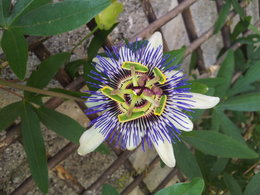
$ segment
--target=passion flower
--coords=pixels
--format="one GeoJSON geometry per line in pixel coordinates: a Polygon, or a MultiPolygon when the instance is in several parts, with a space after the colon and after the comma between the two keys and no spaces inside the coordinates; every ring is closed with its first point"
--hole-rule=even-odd
{"type": "Polygon", "coordinates": [[[182,71],[176,71],[176,67],[170,67],[171,61],[168,55],[163,55],[162,38],[161,33],[155,32],[148,41],[138,41],[126,44],[120,47],[113,47],[113,51],[106,51],[107,57],[99,56],[94,60],[96,71],[91,71],[89,77],[98,81],[99,83],[87,82],[98,90],[94,91],[88,91],[91,95],[86,102],[88,109],[85,114],[100,113],[98,117],[91,122],[91,127],[83,133],[80,139],[80,145],[78,152],[81,156],[93,151],[105,140],[113,141],[123,149],[133,150],[142,143],[143,149],[146,141],[149,147],[154,147],[165,164],[170,167],[175,167],[175,159],[172,144],[177,140],[182,131],[191,131],[193,128],[193,124],[187,113],[193,109],[204,109],[213,107],[219,102],[219,98],[190,92],[187,81],[184,77],[182,71]]]}

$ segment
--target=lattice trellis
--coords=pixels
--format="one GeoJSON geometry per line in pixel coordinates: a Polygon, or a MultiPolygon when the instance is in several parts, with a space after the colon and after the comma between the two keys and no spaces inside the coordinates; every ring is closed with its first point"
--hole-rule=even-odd
{"type": "MultiPolygon", "coordinates": [[[[177,15],[182,14],[183,19],[190,43],[187,47],[185,56],[189,56],[192,52],[196,52],[198,57],[197,66],[200,73],[206,72],[203,56],[203,52],[200,46],[213,36],[214,25],[200,36],[198,37],[189,7],[199,0],[178,0],[179,4],[177,6],[161,17],[157,19],[149,0],[141,0],[144,12],[149,23],[150,24],[130,39],[130,41],[134,41],[137,37],[146,38],[150,36],[154,31],[158,30],[168,22],[175,18],[177,15]]],[[[98,179],[87,188],[80,185],[78,193],[81,194],[89,190],[93,191],[101,187],[105,183],[109,176],[115,172],[120,165],[124,165],[126,169],[130,172],[136,171],[128,158],[134,151],[120,151],[114,148],[112,148],[117,157],[117,159],[101,174],[98,179]]],[[[144,194],[151,194],[166,186],[169,181],[175,176],[177,175],[181,181],[183,180],[182,176],[178,172],[177,168],[174,168],[155,188],[152,193],[148,188],[146,184],[143,180],[147,175],[160,160],[158,156],[156,156],[149,165],[145,173],[138,174],[133,177],[133,180],[120,194],[127,194],[133,190],[138,185],[144,194]]],[[[29,49],[36,54],[36,55],[41,61],[49,57],[51,54],[43,44],[49,37],[28,37],[29,49]]],[[[69,76],[62,68],[56,76],[56,78],[66,90],[77,91],[81,89],[85,82],[81,76],[73,80],[69,76]]],[[[53,156],[49,157],[48,164],[49,169],[54,168],[76,151],[78,145],[71,143],[69,143],[53,156]]],[[[20,136],[19,132],[20,124],[15,124],[7,129],[5,139],[0,142],[0,152],[2,152],[16,140],[20,136]]],[[[28,177],[12,194],[18,195],[25,194],[34,187],[34,183],[32,177],[28,177]]],[[[233,45],[230,44],[229,35],[229,26],[225,25],[222,29],[222,35],[224,47],[226,49],[231,48],[235,50],[242,46],[238,43],[233,45]]],[[[46,107],[54,109],[61,105],[65,101],[58,98],[50,98],[45,104],[46,107]]],[[[216,4],[218,11],[224,0],[216,0],[216,4]]],[[[80,102],[76,102],[82,110],[86,109],[84,103],[80,102]]],[[[235,16],[236,14],[233,10],[228,16],[231,21],[235,16]]],[[[219,64],[223,61],[225,54],[217,60],[215,64],[219,64]]],[[[167,42],[164,38],[164,50],[168,51],[167,42]]],[[[93,25],[93,21],[86,25],[92,30],[93,25]]],[[[88,115],[89,120],[92,120],[97,116],[93,115],[88,115]]],[[[110,46],[111,44],[110,40],[107,40],[105,46],[110,46]]],[[[241,7],[246,7],[247,3],[243,1],[241,7]]],[[[248,31],[243,35],[246,36],[252,32],[248,31]]],[[[260,25],[259,19],[255,24],[256,26],[260,25]]]]}

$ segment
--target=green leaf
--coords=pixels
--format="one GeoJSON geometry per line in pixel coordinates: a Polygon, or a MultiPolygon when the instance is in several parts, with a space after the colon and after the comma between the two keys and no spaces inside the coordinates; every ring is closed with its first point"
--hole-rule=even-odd
{"type": "Polygon", "coordinates": [[[244,71],[247,67],[247,60],[245,54],[245,52],[243,52],[242,48],[239,48],[239,49],[235,51],[234,55],[235,61],[235,71],[244,71]]]}
{"type": "Polygon", "coordinates": [[[225,3],[221,8],[218,18],[215,24],[214,33],[215,34],[219,32],[220,30],[224,25],[226,21],[227,16],[228,16],[231,5],[231,1],[225,1],[225,3]]]}
{"type": "Polygon", "coordinates": [[[47,161],[45,148],[44,143],[44,141],[41,133],[40,122],[32,106],[28,103],[24,102],[22,111],[21,116],[21,132],[23,140],[23,144],[27,157],[32,175],[33,178],[39,188],[43,193],[47,193],[48,189],[48,176],[47,161]]]}
{"type": "Polygon", "coordinates": [[[10,104],[0,109],[0,131],[3,130],[4,130],[11,125],[14,121],[20,114],[22,103],[20,102],[16,102],[11,104],[10,104]]]}
{"type": "Polygon", "coordinates": [[[82,134],[85,130],[80,124],[73,119],[65,115],[53,110],[49,109],[45,107],[40,107],[42,108],[37,109],[37,113],[40,120],[47,128],[52,130],[58,134],[75,143],[79,143],[79,139],[82,134]]]}
{"type": "Polygon", "coordinates": [[[228,100],[221,104],[219,104],[218,108],[224,110],[242,111],[246,111],[250,112],[255,111],[259,111],[260,109],[260,102],[259,104],[260,97],[260,93],[252,93],[250,94],[246,94],[233,97],[229,98],[228,100]]]}
{"type": "Polygon", "coordinates": [[[223,98],[226,94],[228,90],[231,83],[232,78],[234,70],[234,52],[230,50],[229,50],[225,58],[225,59],[221,65],[220,69],[217,76],[219,78],[224,78],[225,80],[225,82],[223,84],[219,85],[216,87],[215,96],[217,96],[221,98],[223,98]]]}
{"type": "Polygon", "coordinates": [[[94,151],[101,153],[102,154],[106,154],[106,155],[110,154],[110,149],[103,143],[94,151]]]}
{"type": "Polygon", "coordinates": [[[74,77],[78,76],[78,71],[79,67],[83,65],[83,67],[86,63],[86,60],[82,59],[78,59],[80,60],[77,60],[70,62],[69,63],[65,65],[65,71],[69,74],[71,78],[76,78],[74,77]]]}
{"type": "Polygon", "coordinates": [[[225,158],[218,158],[212,166],[209,172],[208,173],[211,179],[212,180],[216,179],[214,178],[216,177],[224,170],[227,165],[229,161],[229,159],[225,158]]]}
{"type": "Polygon", "coordinates": [[[115,24],[117,23],[117,20],[119,15],[123,10],[123,4],[119,2],[115,1],[114,2],[101,12],[95,17],[95,20],[99,29],[103,29],[108,30],[115,24]]]}
{"type": "Polygon", "coordinates": [[[260,47],[257,48],[253,45],[247,45],[246,48],[246,53],[249,59],[253,61],[259,61],[260,59],[260,47]]]}
{"type": "Polygon", "coordinates": [[[239,15],[242,19],[244,19],[246,15],[245,14],[244,10],[240,5],[238,1],[239,0],[231,0],[233,7],[235,10],[239,15]]]}
{"type": "Polygon", "coordinates": [[[92,59],[96,56],[98,51],[101,47],[104,42],[105,42],[107,37],[117,25],[116,23],[115,25],[108,30],[99,30],[95,33],[94,37],[91,41],[88,48],[87,52],[88,56],[88,60],[92,61],[92,59]]]}
{"type": "Polygon", "coordinates": [[[157,195],[201,195],[203,191],[205,185],[203,179],[199,178],[194,178],[191,182],[187,183],[178,183],[173,185],[169,187],[167,187],[163,189],[156,193],[154,194],[157,195]]]}
{"type": "Polygon", "coordinates": [[[215,112],[217,116],[219,121],[220,121],[221,130],[224,134],[228,135],[233,138],[242,143],[246,143],[241,135],[240,130],[222,111],[216,109],[215,112]]]}
{"type": "Polygon", "coordinates": [[[205,181],[209,181],[210,173],[211,175],[211,170],[213,166],[217,159],[215,156],[207,155],[197,150],[195,150],[195,154],[194,154],[198,163],[200,167],[200,169],[203,175],[203,177],[205,181]]]}
{"type": "Polygon", "coordinates": [[[242,89],[248,88],[248,85],[260,79],[260,73],[259,75],[260,69],[260,61],[258,61],[253,65],[251,65],[244,76],[243,75],[239,77],[239,78],[235,83],[231,89],[228,94],[231,96],[237,94],[241,92],[241,88],[242,89]]]}
{"type": "Polygon", "coordinates": [[[27,42],[22,34],[14,30],[10,29],[4,31],[1,43],[1,46],[8,60],[10,66],[16,75],[20,80],[23,80],[25,76],[28,56],[28,47],[27,42]]]}
{"type": "Polygon", "coordinates": [[[250,35],[246,36],[248,37],[242,37],[237,39],[236,42],[237,43],[246,44],[250,44],[248,45],[252,44],[252,45],[256,44],[260,42],[260,35],[258,34],[252,34],[250,35]]]}
{"type": "Polygon", "coordinates": [[[0,24],[2,27],[5,23],[4,9],[4,4],[3,0],[0,0],[0,24]]]}
{"type": "Polygon", "coordinates": [[[235,40],[238,36],[239,35],[247,30],[249,25],[252,18],[251,16],[247,16],[243,19],[245,20],[240,20],[236,25],[231,35],[231,40],[235,41],[235,40]]]}
{"type": "MultiPolygon", "coordinates": [[[[31,1],[30,5],[26,7],[22,13],[23,16],[25,14],[32,10],[44,5],[52,2],[54,0],[35,0],[31,1]]],[[[20,2],[20,1],[21,0],[17,1],[20,2]]]]}
{"type": "Polygon", "coordinates": [[[210,129],[214,131],[219,131],[220,127],[220,125],[221,121],[219,120],[218,115],[216,109],[214,109],[212,113],[211,122],[211,124],[210,129]]]}
{"type": "Polygon", "coordinates": [[[183,61],[186,50],[186,48],[181,48],[181,49],[169,51],[170,52],[166,52],[165,51],[164,56],[167,55],[169,56],[168,61],[167,59],[166,63],[169,63],[166,68],[167,69],[171,68],[172,67],[180,65],[182,62],[183,61]]]}
{"type": "Polygon", "coordinates": [[[9,17],[9,13],[11,6],[10,8],[11,4],[11,0],[0,0],[0,25],[6,26],[6,22],[8,15],[9,17]]]}
{"type": "Polygon", "coordinates": [[[102,188],[102,195],[119,195],[119,194],[116,189],[112,186],[108,184],[104,184],[102,188]]]}
{"type": "MultiPolygon", "coordinates": [[[[91,41],[87,51],[88,57],[88,59],[85,65],[84,66],[84,76],[85,80],[90,82],[97,83],[99,83],[94,79],[93,79],[88,76],[91,70],[94,70],[94,68],[91,64],[93,59],[97,54],[98,50],[100,49],[102,45],[106,40],[106,39],[109,34],[117,25],[116,23],[111,29],[107,30],[98,30],[95,34],[94,38],[91,41]]],[[[95,90],[97,89],[89,85],[88,86],[90,90],[95,90]]]]}
{"type": "Polygon", "coordinates": [[[198,56],[197,52],[192,52],[190,62],[189,69],[189,73],[190,75],[195,68],[196,70],[198,60],[198,56]]]}
{"type": "Polygon", "coordinates": [[[260,173],[256,173],[258,174],[254,175],[246,187],[246,188],[243,195],[259,195],[260,193],[260,187],[259,183],[260,179],[260,173]]]}
{"type": "Polygon", "coordinates": [[[185,85],[185,89],[186,87],[190,88],[190,92],[205,94],[206,94],[208,90],[208,86],[204,84],[199,82],[196,80],[194,81],[192,80],[187,82],[191,84],[189,85],[185,85]]]}
{"type": "Polygon", "coordinates": [[[225,79],[223,78],[219,78],[215,77],[217,78],[208,78],[200,79],[196,79],[196,81],[205,85],[209,87],[212,87],[213,88],[219,85],[224,83],[225,81],[225,79]]]}
{"type": "Polygon", "coordinates": [[[22,15],[23,15],[31,10],[36,9],[34,8],[40,7],[40,6],[48,3],[52,1],[53,0],[19,0],[15,5],[12,11],[12,13],[10,17],[9,22],[11,24],[18,18],[22,15]]]}
{"type": "Polygon", "coordinates": [[[193,121],[196,121],[202,118],[200,117],[204,114],[205,110],[201,109],[199,109],[194,112],[192,112],[188,115],[190,115],[193,121]]]}
{"type": "Polygon", "coordinates": [[[71,1],[67,0],[62,2],[47,4],[40,7],[31,11],[25,15],[21,17],[21,18],[12,28],[17,28],[22,30],[25,34],[42,36],[46,36],[58,34],[66,32],[75,29],[88,22],[96,15],[110,4],[110,0],[100,0],[96,1],[90,0],[75,0],[71,1]]]}
{"type": "Polygon", "coordinates": [[[224,174],[224,181],[228,189],[229,190],[231,195],[242,195],[242,193],[241,188],[237,182],[233,177],[232,175],[224,174]]]}
{"type": "Polygon", "coordinates": [[[180,142],[176,142],[173,146],[176,159],[178,168],[180,168],[181,172],[185,174],[189,179],[192,179],[196,177],[202,177],[202,173],[201,172],[198,164],[195,158],[191,152],[185,145],[184,143],[180,142]]]}
{"type": "Polygon", "coordinates": [[[249,24],[249,27],[248,28],[256,34],[259,34],[260,36],[260,31],[258,29],[255,25],[249,24]]]}
{"type": "Polygon", "coordinates": [[[178,89],[185,88],[190,88],[190,92],[199,93],[204,94],[208,92],[208,86],[202,83],[198,82],[196,81],[198,80],[191,80],[186,83],[188,84],[180,87],[178,87],[178,89]]]}
{"type": "MultiPolygon", "coordinates": [[[[69,53],[60,53],[50,57],[42,62],[39,66],[39,68],[35,71],[33,71],[30,77],[27,82],[27,85],[32,87],[39,88],[44,88],[55,75],[61,66],[69,59],[70,55],[69,53]]],[[[31,98],[36,95],[36,94],[29,92],[24,92],[26,98],[31,98]]]]}
{"type": "Polygon", "coordinates": [[[225,158],[236,158],[249,159],[253,159],[258,157],[258,154],[247,146],[246,144],[242,144],[242,143],[226,135],[213,131],[208,131],[196,130],[198,131],[188,132],[184,132],[182,138],[183,139],[192,145],[197,149],[207,154],[208,154],[225,158]]]}

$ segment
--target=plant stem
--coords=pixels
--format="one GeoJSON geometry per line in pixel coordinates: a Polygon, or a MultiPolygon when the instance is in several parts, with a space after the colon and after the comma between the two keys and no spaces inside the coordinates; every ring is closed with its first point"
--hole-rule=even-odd
{"type": "Polygon", "coordinates": [[[79,98],[69,95],[62,93],[60,93],[52,91],[44,90],[28,86],[16,84],[16,83],[9,82],[4,80],[0,79],[0,85],[2,85],[18,89],[35,93],[51,96],[61,98],[73,100],[80,101],[84,101],[83,99],[79,98]]]}
{"type": "Polygon", "coordinates": [[[79,46],[87,39],[91,36],[98,30],[98,26],[95,27],[95,28],[82,39],[74,46],[70,53],[73,53],[75,49],[79,46]]]}

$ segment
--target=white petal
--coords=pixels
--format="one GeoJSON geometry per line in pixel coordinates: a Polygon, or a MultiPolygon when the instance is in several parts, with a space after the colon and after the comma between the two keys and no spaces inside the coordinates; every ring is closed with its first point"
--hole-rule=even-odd
{"type": "MultiPolygon", "coordinates": [[[[98,101],[98,97],[97,96],[97,101],[93,101],[89,102],[91,101],[87,101],[86,100],[85,105],[89,108],[101,105],[107,102],[108,101],[100,100],[102,101],[98,101]]],[[[91,96],[90,97],[91,99],[91,96]]]]}
{"type": "Polygon", "coordinates": [[[158,48],[160,45],[162,48],[163,43],[162,41],[162,37],[161,33],[157,31],[157,32],[154,33],[149,39],[150,40],[148,40],[152,48],[158,48]]]}
{"type": "Polygon", "coordinates": [[[183,107],[197,109],[206,109],[211,108],[215,106],[219,103],[220,99],[217,97],[204,95],[196,93],[190,93],[186,95],[192,95],[192,97],[190,98],[182,98],[185,99],[180,101],[186,103],[193,105],[189,107],[184,105],[183,107]],[[193,101],[188,101],[191,100],[193,101]]]}
{"type": "Polygon", "coordinates": [[[130,134],[126,143],[126,146],[127,150],[133,150],[140,144],[142,139],[142,135],[141,132],[135,132],[137,133],[132,133],[130,134]]]}
{"type": "Polygon", "coordinates": [[[101,65],[100,67],[100,62],[98,58],[96,56],[93,60],[94,63],[95,61],[96,65],[96,69],[102,71],[104,71],[104,69],[101,65]]]}
{"type": "Polygon", "coordinates": [[[92,61],[96,63],[100,63],[99,59],[96,57],[95,58],[94,57],[92,61]]]}
{"type": "Polygon", "coordinates": [[[156,141],[159,143],[157,143],[153,142],[153,144],[157,152],[164,163],[169,167],[174,167],[176,163],[175,157],[174,154],[172,145],[169,141],[165,139],[164,142],[161,140],[156,141]]]}
{"type": "Polygon", "coordinates": [[[79,141],[80,143],[80,147],[78,149],[78,154],[81,155],[85,155],[93,151],[104,141],[105,137],[100,133],[99,134],[99,129],[96,128],[95,129],[93,125],[92,127],[84,132],[81,136],[79,141]]]}
{"type": "Polygon", "coordinates": [[[170,114],[164,116],[178,129],[181,130],[188,132],[193,130],[193,123],[188,116],[183,113],[180,109],[176,108],[171,108],[176,110],[177,111],[170,110],[171,109],[169,108],[168,112],[166,109],[166,112],[170,114]],[[174,113],[174,115],[172,114],[169,113],[174,113]]]}
{"type": "Polygon", "coordinates": [[[179,71],[171,70],[173,71],[168,71],[164,73],[167,78],[171,78],[172,76],[177,77],[182,77],[183,76],[183,72],[179,71]]]}

